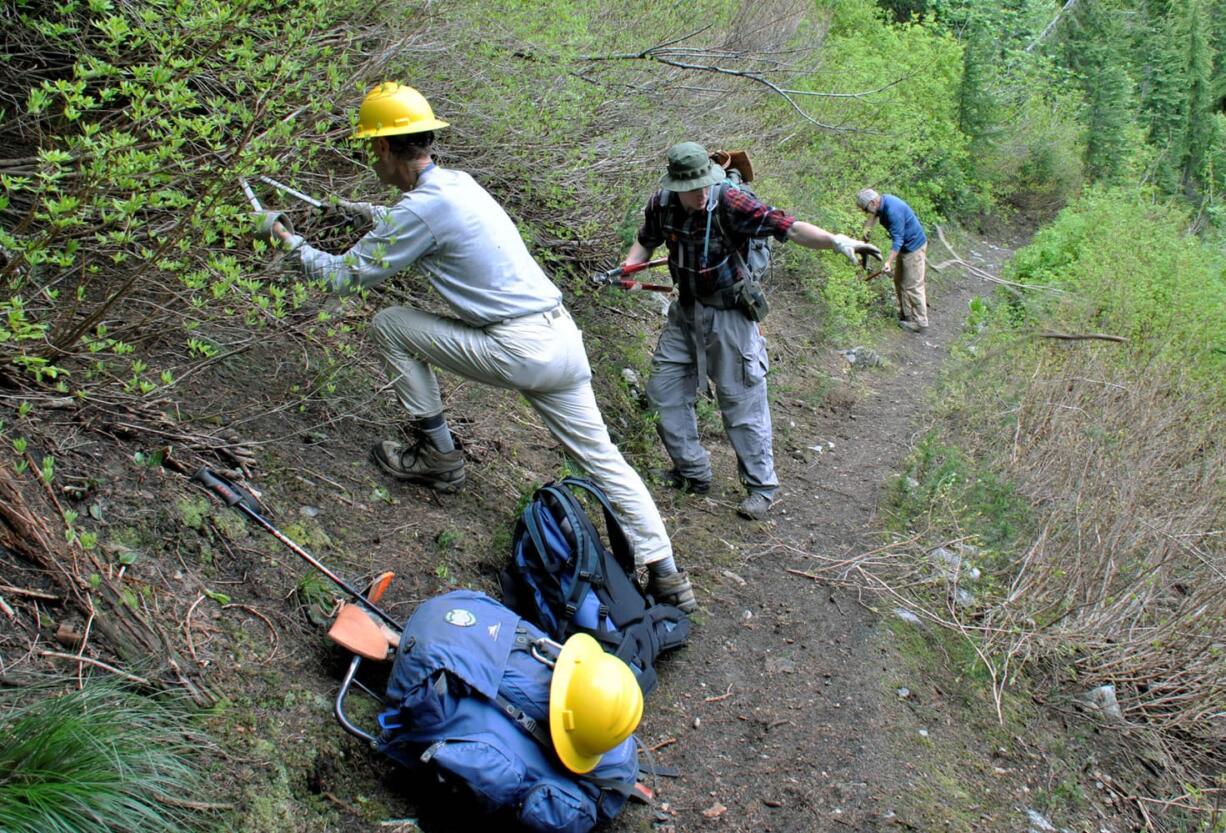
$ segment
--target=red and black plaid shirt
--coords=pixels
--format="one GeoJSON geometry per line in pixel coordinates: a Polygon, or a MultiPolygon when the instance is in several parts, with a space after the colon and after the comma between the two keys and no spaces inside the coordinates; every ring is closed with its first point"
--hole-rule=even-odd
{"type": "Polygon", "coordinates": [[[691,300],[695,294],[700,298],[709,296],[739,280],[739,266],[734,250],[746,257],[748,239],[773,236],[783,242],[796,218],[761,202],[730,184],[711,186],[720,189],[719,202],[713,213],[705,263],[703,259],[704,243],[707,239],[707,212],[705,208],[692,212],[686,211],[676,193],[670,194],[666,205],[661,205],[661,191],[657,191],[649,200],[644,212],[644,221],[638,233],[638,242],[649,251],[667,243],[670,273],[679,290],[683,302],[691,300]]]}

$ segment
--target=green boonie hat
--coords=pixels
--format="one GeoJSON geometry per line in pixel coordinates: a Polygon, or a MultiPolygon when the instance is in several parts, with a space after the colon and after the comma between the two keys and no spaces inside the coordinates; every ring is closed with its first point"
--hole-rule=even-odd
{"type": "Polygon", "coordinates": [[[695,142],[683,142],[674,145],[668,149],[666,156],[668,161],[667,172],[660,180],[660,187],[671,191],[682,192],[695,190],[721,182],[725,177],[725,171],[711,161],[704,147],[695,142]]]}

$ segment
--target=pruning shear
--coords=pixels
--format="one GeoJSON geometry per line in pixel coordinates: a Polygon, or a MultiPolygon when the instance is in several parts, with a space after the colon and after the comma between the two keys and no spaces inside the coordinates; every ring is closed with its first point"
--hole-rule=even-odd
{"type": "Polygon", "coordinates": [[[321,201],[267,176],[261,174],[256,177],[261,181],[307,204],[320,211],[326,211],[327,207],[321,201]]]}
{"type": "Polygon", "coordinates": [[[627,276],[649,268],[667,264],[667,258],[661,258],[637,264],[623,265],[601,273],[594,274],[591,278],[592,282],[600,286],[610,286],[630,291],[635,291],[639,290],[666,293],[671,293],[675,287],[668,285],[652,284],[634,280],[626,280],[627,276]]]}
{"type": "Polygon", "coordinates": [[[875,279],[886,271],[883,258],[877,255],[873,255],[867,252],[863,252],[860,256],[860,261],[862,269],[867,273],[864,278],[866,282],[875,279]],[[868,261],[871,256],[882,262],[882,266],[875,271],[869,273],[868,261]]]}

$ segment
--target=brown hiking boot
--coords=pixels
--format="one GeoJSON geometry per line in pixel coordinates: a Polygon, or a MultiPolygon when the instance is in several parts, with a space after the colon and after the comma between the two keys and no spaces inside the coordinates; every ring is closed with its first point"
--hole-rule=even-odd
{"type": "Polygon", "coordinates": [[[667,575],[650,574],[648,582],[648,592],[656,601],[675,606],[688,615],[697,609],[697,601],[686,571],[681,570],[667,575]]]}
{"type": "Polygon", "coordinates": [[[387,440],[381,441],[372,446],[370,454],[372,461],[386,473],[399,480],[424,485],[444,493],[457,492],[466,480],[464,456],[459,449],[443,453],[423,438],[410,446],[387,440]]]}

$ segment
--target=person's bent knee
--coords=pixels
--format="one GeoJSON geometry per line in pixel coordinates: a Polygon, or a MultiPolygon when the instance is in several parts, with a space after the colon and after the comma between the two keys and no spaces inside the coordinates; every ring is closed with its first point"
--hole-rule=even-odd
{"type": "Polygon", "coordinates": [[[396,321],[398,314],[395,307],[389,307],[381,310],[372,318],[371,329],[378,343],[385,348],[395,345],[399,342],[398,334],[399,330],[396,321]]]}

